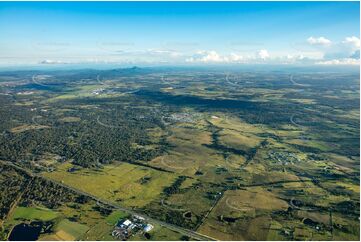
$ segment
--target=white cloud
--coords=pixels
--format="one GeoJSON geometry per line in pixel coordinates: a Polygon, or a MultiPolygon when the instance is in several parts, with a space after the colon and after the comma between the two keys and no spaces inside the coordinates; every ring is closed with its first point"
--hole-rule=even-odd
{"type": "Polygon", "coordinates": [[[346,37],[344,41],[342,41],[343,44],[350,45],[351,47],[359,49],[360,47],[360,39],[354,36],[350,37],[346,37]]]}
{"type": "Polygon", "coordinates": [[[192,56],[186,59],[186,62],[191,62],[210,63],[226,63],[235,62],[233,63],[239,62],[243,60],[243,57],[237,54],[233,53],[229,55],[222,55],[213,50],[209,51],[202,50],[197,52],[192,56]]]}
{"type": "Polygon", "coordinates": [[[235,62],[239,62],[243,60],[244,59],[243,56],[233,53],[231,53],[229,57],[230,61],[235,62]]]}
{"type": "Polygon", "coordinates": [[[66,62],[58,60],[43,60],[38,63],[43,64],[71,64],[68,62],[66,62]]]}
{"type": "Polygon", "coordinates": [[[314,64],[323,65],[360,65],[360,60],[355,59],[351,58],[345,58],[341,59],[337,59],[322,61],[317,62],[314,64]]]}
{"type": "Polygon", "coordinates": [[[332,42],[324,37],[309,37],[306,43],[304,39],[302,44],[313,51],[301,50],[282,51],[273,49],[270,56],[268,49],[255,49],[241,52],[237,51],[229,52],[219,52],[216,50],[185,51],[162,48],[152,48],[140,50],[139,49],[118,51],[113,54],[96,55],[96,59],[92,60],[90,58],[79,60],[77,58],[73,59],[56,58],[52,56],[45,56],[38,59],[40,64],[68,64],[80,62],[89,63],[155,63],[183,64],[187,63],[194,64],[295,64],[310,65],[314,64],[323,65],[359,65],[360,47],[360,38],[352,36],[336,42],[332,42]]]}
{"type": "Polygon", "coordinates": [[[329,48],[324,51],[324,58],[327,60],[339,59],[352,58],[357,59],[359,55],[360,45],[360,39],[354,36],[350,37],[347,37],[342,41],[332,46],[332,48],[329,48]]]}
{"type": "Polygon", "coordinates": [[[152,55],[156,55],[163,56],[161,55],[172,57],[175,57],[173,58],[181,56],[183,55],[179,52],[170,50],[158,49],[149,49],[144,53],[147,54],[152,55]]]}
{"type": "Polygon", "coordinates": [[[293,64],[310,65],[315,64],[316,61],[320,61],[322,60],[322,56],[320,57],[309,55],[304,55],[299,53],[295,53],[289,54],[285,53],[282,55],[273,55],[272,57],[268,58],[266,62],[264,61],[260,63],[275,64],[289,65],[293,64]]]}
{"type": "Polygon", "coordinates": [[[223,57],[219,55],[216,51],[201,51],[196,54],[198,54],[201,56],[198,58],[200,62],[226,62],[228,61],[226,57],[223,57]]]}
{"type": "Polygon", "coordinates": [[[308,38],[307,41],[309,44],[314,45],[324,46],[328,46],[332,44],[331,40],[328,39],[324,37],[312,37],[312,36],[308,38]]]}
{"type": "Polygon", "coordinates": [[[358,50],[356,51],[350,55],[350,58],[356,59],[360,59],[360,50],[358,50]]]}
{"type": "Polygon", "coordinates": [[[332,42],[324,37],[311,37],[307,39],[307,42],[315,48],[323,56],[319,59],[321,63],[325,62],[331,64],[352,64],[353,62],[347,59],[359,59],[360,42],[360,38],[353,36],[347,37],[342,41],[336,42],[332,42]]]}
{"type": "Polygon", "coordinates": [[[262,58],[260,59],[264,60],[270,57],[270,56],[267,50],[265,49],[261,49],[263,50],[259,50],[257,54],[259,58],[262,58]]]}

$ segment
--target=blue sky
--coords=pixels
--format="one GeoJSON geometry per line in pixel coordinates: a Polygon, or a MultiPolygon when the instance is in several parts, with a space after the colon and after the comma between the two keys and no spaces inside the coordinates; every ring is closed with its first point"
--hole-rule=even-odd
{"type": "Polygon", "coordinates": [[[252,63],[277,63],[288,64],[297,63],[320,64],[358,64],[360,43],[360,15],[358,2],[0,2],[0,64],[21,64],[86,63],[95,62],[104,63],[165,64],[252,63]]]}

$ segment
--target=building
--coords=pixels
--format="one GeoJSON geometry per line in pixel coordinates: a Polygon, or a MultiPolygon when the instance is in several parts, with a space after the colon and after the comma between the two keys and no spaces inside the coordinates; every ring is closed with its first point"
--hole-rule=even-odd
{"type": "Polygon", "coordinates": [[[143,217],[141,217],[136,215],[132,217],[132,218],[119,220],[115,226],[112,232],[112,236],[117,238],[119,240],[125,240],[127,239],[134,234],[135,234],[140,231],[147,232],[151,231],[154,227],[154,226],[150,224],[146,224],[143,217]]]}
{"type": "Polygon", "coordinates": [[[148,224],[144,227],[143,231],[146,232],[148,232],[152,230],[154,227],[153,225],[149,224],[148,224]]]}
{"type": "Polygon", "coordinates": [[[126,228],[132,225],[132,222],[131,221],[127,219],[128,220],[126,220],[122,223],[121,227],[126,227],[126,228]]]}
{"type": "Polygon", "coordinates": [[[141,221],[146,219],[138,215],[134,215],[134,218],[138,220],[142,220],[141,221]]]}

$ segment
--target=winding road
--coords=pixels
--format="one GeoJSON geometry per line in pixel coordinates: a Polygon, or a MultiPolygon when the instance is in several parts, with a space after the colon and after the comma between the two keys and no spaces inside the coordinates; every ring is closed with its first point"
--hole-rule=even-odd
{"type": "Polygon", "coordinates": [[[44,84],[40,83],[36,80],[36,76],[38,75],[33,75],[32,78],[33,83],[34,83],[41,86],[48,87],[49,85],[44,84]]]}
{"type": "Polygon", "coordinates": [[[229,80],[229,74],[224,74],[226,75],[225,79],[227,83],[233,86],[239,86],[239,84],[238,83],[234,83],[229,80]]]}
{"type": "Polygon", "coordinates": [[[294,121],[294,117],[297,115],[293,114],[290,118],[290,122],[294,125],[303,129],[305,128],[305,127],[299,124],[294,121]]]}
{"type": "Polygon", "coordinates": [[[102,85],[108,85],[105,83],[101,80],[100,79],[100,75],[97,75],[96,79],[98,83],[100,83],[102,85]]]}
{"type": "Polygon", "coordinates": [[[290,81],[293,85],[300,86],[306,86],[303,84],[297,83],[295,80],[294,82],[293,75],[291,75],[289,81],[290,79],[290,81]]]}

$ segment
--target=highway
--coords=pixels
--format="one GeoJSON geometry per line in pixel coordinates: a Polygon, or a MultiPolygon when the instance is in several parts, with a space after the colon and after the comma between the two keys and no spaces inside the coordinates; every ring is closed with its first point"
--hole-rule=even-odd
{"type": "Polygon", "coordinates": [[[152,218],[144,214],[135,211],[131,209],[120,206],[119,205],[109,201],[101,199],[95,196],[75,188],[49,178],[44,177],[40,175],[36,174],[29,170],[18,166],[10,162],[3,161],[1,160],[2,163],[6,164],[21,170],[25,172],[34,177],[38,177],[42,179],[46,180],[58,185],[69,189],[79,194],[87,196],[93,199],[98,202],[102,203],[109,206],[121,211],[128,213],[132,215],[136,215],[140,216],[144,218],[151,223],[157,224],[164,227],[192,238],[196,240],[204,241],[208,241],[217,240],[217,239],[199,233],[191,230],[187,229],[171,224],[152,218]]]}

